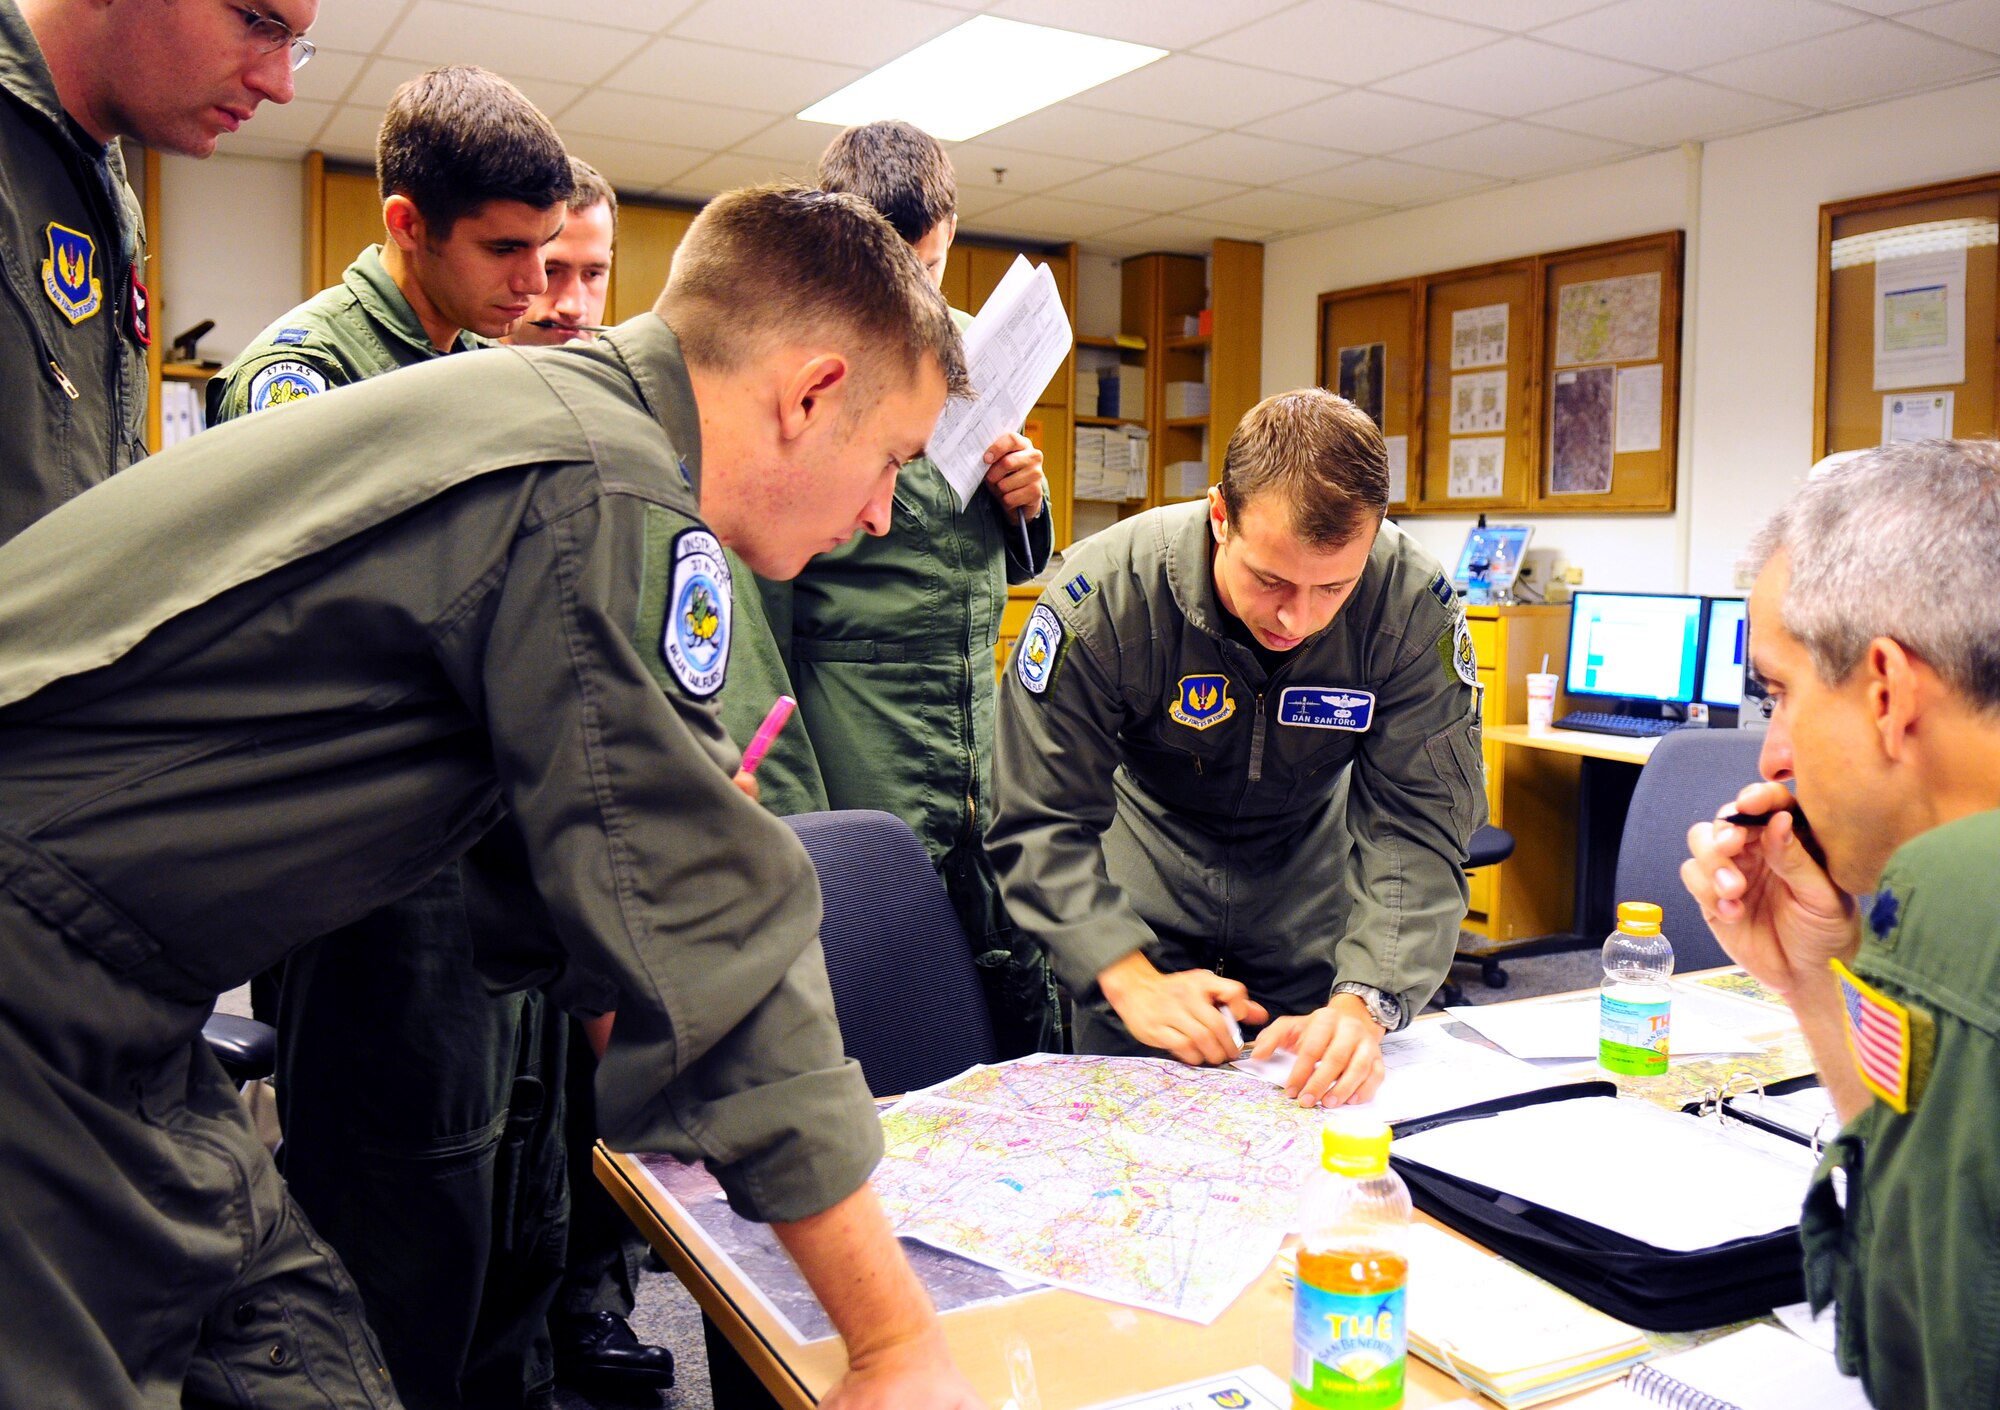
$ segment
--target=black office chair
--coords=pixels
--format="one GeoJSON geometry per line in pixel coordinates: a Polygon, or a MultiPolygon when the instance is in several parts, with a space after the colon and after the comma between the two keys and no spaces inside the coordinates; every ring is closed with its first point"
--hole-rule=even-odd
{"type": "MultiPolygon", "coordinates": [[[[1479,826],[1470,841],[1465,869],[1469,871],[1500,864],[1509,858],[1515,849],[1515,839],[1507,830],[1490,824],[1479,826]]],[[[1504,987],[1507,978],[1497,956],[1465,956],[1469,959],[1477,958],[1481,966],[1482,981],[1490,988],[1504,987]]],[[[1442,1006],[1458,1006],[1467,1002],[1463,990],[1456,982],[1447,977],[1432,1002],[1442,1006]]]]}
{"type": "Polygon", "coordinates": [[[786,820],[801,838],[818,874],[824,905],[821,939],[846,1050],[860,1063],[873,1094],[894,1095],[929,1086],[998,1055],[990,1014],[964,930],[921,841],[901,819],[880,811],[853,810],[797,815],[786,820]]]}
{"type": "Polygon", "coordinates": [[[275,1066],[275,1030],[269,1025],[252,1019],[215,1012],[203,1025],[203,1037],[231,1080],[239,1086],[271,1076],[275,1066]]]}
{"type": "Polygon", "coordinates": [[[1663,910],[1662,930],[1674,946],[1676,971],[1699,970],[1732,963],[1702,919],[1700,909],[1680,880],[1680,865],[1688,856],[1686,833],[1693,824],[1708,820],[1745,785],[1757,781],[1762,732],[1731,729],[1680,730],[1661,737],[1639,775],[1627,815],[1616,866],[1616,899],[1657,903],[1663,910]]]}

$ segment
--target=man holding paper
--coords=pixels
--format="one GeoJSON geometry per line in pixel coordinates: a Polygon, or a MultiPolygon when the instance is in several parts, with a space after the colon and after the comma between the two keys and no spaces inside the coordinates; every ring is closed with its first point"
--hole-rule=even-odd
{"type": "Polygon", "coordinates": [[[1386,523],[1387,455],[1378,427],[1353,404],[1317,388],[1268,397],[1245,416],[1230,440],[1221,482],[1205,500],[1135,515],[1076,548],[1034,611],[1002,688],[990,848],[1014,922],[1049,948],[1058,976],[1074,996],[1077,1049],[1221,1064],[1238,1056],[1230,1019],[1265,1022],[1255,1054],[1295,1053],[1287,1094],[1307,1103],[1368,1099],[1382,1080],[1381,1037],[1414,1017],[1444,978],[1467,903],[1463,861],[1485,808],[1472,642],[1448,578],[1427,551],[1386,523]]]}
{"type": "Polygon", "coordinates": [[[2000,945],[1994,942],[2000,831],[2000,606],[1987,581],[2000,554],[2000,448],[1987,441],[1928,441],[1881,447],[1808,481],[1752,548],[1764,563],[1749,601],[1751,664],[1775,703],[1759,766],[1764,777],[1691,831],[1683,878],[1724,948],[1793,1007],[1845,1128],[1830,1148],[1803,1214],[1807,1289],[1816,1307],[1837,1301],[1841,1367],[1860,1376],[1874,1404],[1906,1410],[1993,1404],[2000,1399],[2000,1326],[1992,1314],[2000,1257],[1992,1232],[2000,1200],[2000,1132],[1992,1095],[2000,1086],[2000,945]]]}

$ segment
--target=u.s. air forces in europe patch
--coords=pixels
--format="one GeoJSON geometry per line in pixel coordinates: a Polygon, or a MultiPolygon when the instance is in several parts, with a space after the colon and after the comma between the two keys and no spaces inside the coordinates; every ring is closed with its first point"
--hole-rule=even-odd
{"type": "Polygon", "coordinates": [[[673,544],[673,573],[661,645],[662,657],[686,693],[698,699],[710,698],[723,687],[729,651],[733,602],[730,571],[718,540],[707,530],[691,529],[680,532],[673,544]]]}
{"type": "Polygon", "coordinates": [[[1218,673],[1205,673],[1185,676],[1180,679],[1177,698],[1168,708],[1169,719],[1199,731],[1206,730],[1227,720],[1235,711],[1235,703],[1229,694],[1228,676],[1218,673]]]}
{"type": "Polygon", "coordinates": [[[71,324],[77,324],[94,315],[102,306],[102,284],[94,269],[95,245],[91,235],[51,221],[45,228],[48,254],[41,267],[42,280],[46,296],[71,324]]]}

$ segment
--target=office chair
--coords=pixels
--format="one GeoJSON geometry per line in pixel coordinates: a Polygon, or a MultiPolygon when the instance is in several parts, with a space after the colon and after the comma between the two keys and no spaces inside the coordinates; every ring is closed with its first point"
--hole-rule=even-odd
{"type": "Polygon", "coordinates": [[[239,1086],[271,1076],[275,1065],[275,1030],[269,1025],[252,1019],[214,1012],[203,1025],[203,1038],[231,1080],[239,1086]]]}
{"type": "MultiPolygon", "coordinates": [[[[1479,826],[1470,840],[1465,870],[1470,871],[1500,864],[1509,858],[1515,849],[1515,839],[1507,830],[1488,824],[1479,826]]],[[[1503,987],[1507,982],[1498,957],[1484,956],[1479,958],[1483,983],[1492,988],[1503,987]]],[[[1442,1006],[1458,1006],[1466,1002],[1462,988],[1448,976],[1432,1002],[1442,1006]]]]}
{"type": "Polygon", "coordinates": [[[1708,820],[1746,784],[1757,781],[1763,732],[1730,729],[1680,730],[1662,737],[1637,777],[1616,861],[1616,899],[1656,903],[1663,911],[1662,931],[1673,944],[1677,973],[1732,964],[1703,921],[1699,907],[1680,880],[1680,865],[1688,856],[1686,833],[1693,824],[1708,820]]]}
{"type": "Polygon", "coordinates": [[[860,1063],[871,1091],[878,1096],[900,1094],[940,1082],[978,1063],[996,1061],[998,1053],[986,1000],[963,928],[922,843],[902,820],[882,811],[853,810],[804,814],[787,818],[813,860],[824,900],[821,940],[846,1051],[860,1063]]]}

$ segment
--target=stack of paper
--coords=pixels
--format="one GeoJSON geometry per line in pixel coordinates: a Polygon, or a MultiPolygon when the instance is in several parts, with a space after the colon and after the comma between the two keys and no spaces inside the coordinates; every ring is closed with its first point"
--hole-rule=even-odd
{"type": "Polygon", "coordinates": [[[1407,1328],[1411,1351],[1456,1375],[1508,1410],[1534,1405],[1616,1377],[1649,1354],[1649,1345],[1640,1331],[1593,1309],[1551,1285],[1433,1226],[1415,1225],[1411,1230],[1407,1328]]]}
{"type": "Polygon", "coordinates": [[[1109,428],[1081,427],[1075,428],[1074,497],[1087,500],[1118,501],[1145,498],[1150,441],[1143,427],[1121,426],[1109,428]]]}
{"type": "MultiPolygon", "coordinates": [[[[1350,1104],[1348,1109],[1372,1115],[1391,1124],[1542,1088],[1559,1081],[1543,1070],[1473,1042],[1452,1036],[1443,1022],[1423,1022],[1385,1037],[1380,1045],[1386,1071],[1384,1082],[1370,1102],[1350,1104]]],[[[1282,1050],[1268,1059],[1241,1059],[1233,1066],[1281,1087],[1286,1083],[1297,1060],[1296,1054],[1282,1050]]]]}
{"type": "Polygon", "coordinates": [[[1170,418],[1206,416],[1210,408],[1210,390],[1206,383],[1198,381],[1168,381],[1164,387],[1164,415],[1170,418]]]}
{"type": "Polygon", "coordinates": [[[1200,459],[1170,462],[1163,470],[1164,493],[1169,497],[1184,498],[1197,498],[1206,494],[1210,483],[1208,464],[1200,459]]]}
{"type": "MultiPolygon", "coordinates": [[[[1519,1058],[1584,1060],[1598,1057],[1600,997],[1594,996],[1497,1005],[1449,1007],[1446,1011],[1519,1058]]],[[[1694,996],[1676,994],[1672,1005],[1669,1052],[1674,1059],[1698,1055],[1761,1053],[1765,1049],[1746,1031],[1758,1022],[1753,1017],[1737,1018],[1733,1002],[1713,1000],[1701,1011],[1694,996]]]]}
{"type": "Polygon", "coordinates": [[[1638,1369],[1624,1382],[1574,1402],[1577,1410],[1643,1410],[1647,1407],[1700,1406],[1731,1410],[1793,1410],[1796,1406],[1817,1410],[1867,1410],[1868,1402],[1859,1381],[1842,1375],[1831,1353],[1787,1332],[1765,1324],[1758,1324],[1638,1369]]]}
{"type": "Polygon", "coordinates": [[[1145,370],[1143,366],[1122,364],[1099,370],[1096,413],[1100,417],[1123,417],[1142,418],[1146,413],[1145,370]]]}

